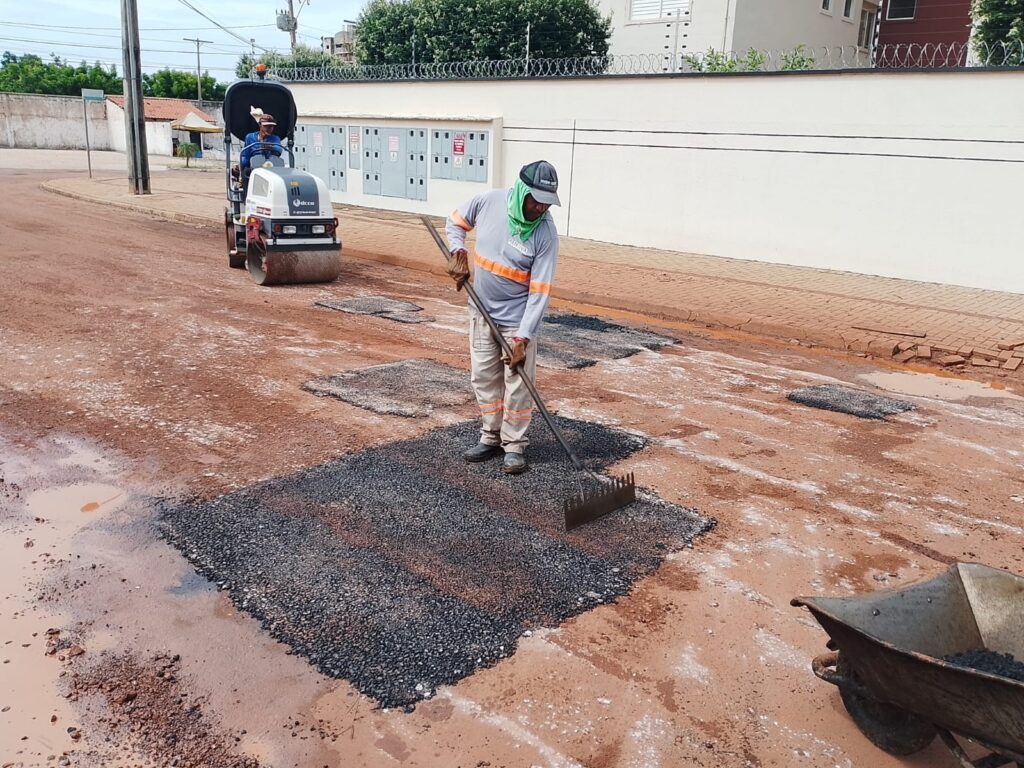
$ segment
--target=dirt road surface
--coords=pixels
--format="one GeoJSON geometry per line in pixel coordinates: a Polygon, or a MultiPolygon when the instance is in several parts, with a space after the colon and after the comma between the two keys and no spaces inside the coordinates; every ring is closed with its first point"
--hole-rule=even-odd
{"type": "MultiPolygon", "coordinates": [[[[527,767],[954,766],[938,745],[902,761],[876,750],[853,726],[835,690],[810,674],[810,659],[824,650],[825,634],[789,600],[800,594],[845,594],[896,586],[941,572],[954,559],[976,560],[1024,573],[1023,398],[1009,390],[891,370],[795,347],[741,345],[730,337],[618,317],[673,335],[679,344],[578,370],[541,369],[541,387],[560,414],[646,435],[650,444],[618,465],[663,499],[717,519],[716,529],[673,553],[625,597],[521,638],[514,655],[438,691],[411,711],[381,709],[345,681],[324,676],[268,634],[157,535],[158,500],[221,494],[475,417],[473,403],[440,408],[420,418],[384,415],[302,390],[303,382],[367,366],[421,357],[468,370],[461,297],[440,279],[353,259],[332,285],[261,289],[226,264],[222,232],[165,222],[52,196],[38,189],[40,174],[2,172],[6,199],[18,202],[0,209],[3,274],[0,297],[0,765],[391,766],[527,767]],[[882,422],[798,406],[784,397],[794,387],[839,382],[905,397],[916,409],[882,422]],[[332,311],[313,302],[373,294],[414,302],[435,319],[417,326],[332,311]]],[[[409,248],[434,248],[425,234],[409,248]]]]}

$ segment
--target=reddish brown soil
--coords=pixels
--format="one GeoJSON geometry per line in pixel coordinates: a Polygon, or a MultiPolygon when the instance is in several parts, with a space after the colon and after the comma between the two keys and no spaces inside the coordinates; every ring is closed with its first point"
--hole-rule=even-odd
{"type": "MultiPolygon", "coordinates": [[[[1024,402],[1007,392],[965,388],[914,399],[919,409],[886,422],[867,422],[786,402],[789,388],[833,380],[864,386],[876,367],[798,348],[748,345],[675,327],[681,346],[581,371],[542,371],[542,388],[561,413],[642,431],[654,444],[621,466],[661,496],[719,519],[717,530],[673,556],[627,598],[525,639],[515,656],[442,692],[411,714],[377,711],[342,682],[321,678],[195,577],[181,557],[152,534],[153,495],[186,493],[209,496],[371,445],[416,436],[436,425],[474,415],[472,404],[419,419],[387,417],[301,391],[304,380],[370,364],[424,356],[467,369],[458,298],[441,279],[353,260],[334,285],[261,289],[227,266],[222,233],[158,221],[48,195],[36,188],[41,176],[8,175],[2,180],[13,205],[0,210],[5,280],[0,281],[0,574],[0,685],[0,763],[35,765],[68,751],[76,765],[165,764],[143,741],[119,737],[117,695],[63,700],[56,684],[67,663],[45,655],[44,630],[80,623],[85,657],[146,660],[159,653],[181,656],[174,684],[186,703],[202,699],[203,732],[190,732],[194,748],[267,765],[548,766],[955,766],[937,745],[905,761],[873,748],[848,719],[836,691],[812,676],[809,663],[827,638],[807,614],[788,605],[795,594],[842,594],[896,586],[940,572],[953,559],[970,559],[1022,572],[1024,501],[1019,479],[1024,402]],[[413,300],[439,321],[429,326],[409,326],[315,308],[313,300],[366,292],[413,300]],[[60,734],[71,725],[84,729],[77,743],[60,734]]],[[[176,723],[183,703],[155,698],[160,711],[176,723]]],[[[912,387],[934,390],[931,378],[906,374],[912,387]]]]}

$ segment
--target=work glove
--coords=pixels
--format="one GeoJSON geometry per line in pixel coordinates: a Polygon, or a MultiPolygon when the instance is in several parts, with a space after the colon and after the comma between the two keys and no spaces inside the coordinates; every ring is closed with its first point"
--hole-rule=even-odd
{"type": "Polygon", "coordinates": [[[452,251],[448,260],[447,273],[455,282],[458,290],[461,291],[464,285],[469,281],[470,273],[468,262],[468,254],[465,248],[460,248],[452,251]]]}
{"type": "Polygon", "coordinates": [[[511,344],[511,356],[504,356],[503,360],[510,368],[514,370],[520,367],[525,361],[529,339],[518,337],[514,337],[511,344]]]}

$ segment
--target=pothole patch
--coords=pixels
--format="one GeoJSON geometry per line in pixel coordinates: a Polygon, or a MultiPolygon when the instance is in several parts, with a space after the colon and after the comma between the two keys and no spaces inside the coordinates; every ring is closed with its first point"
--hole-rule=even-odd
{"type": "Polygon", "coordinates": [[[596,317],[569,313],[554,313],[545,317],[538,349],[538,364],[544,367],[573,369],[590,367],[601,361],[627,358],[646,350],[654,351],[676,343],[675,339],[662,335],[609,322],[596,317]]]}
{"type": "Polygon", "coordinates": [[[333,397],[380,414],[414,417],[428,416],[438,409],[457,407],[474,399],[467,372],[432,360],[414,359],[358,369],[335,375],[320,377],[302,384],[304,389],[316,395],[333,397]]]}
{"type": "Polygon", "coordinates": [[[863,391],[831,384],[806,387],[792,391],[787,396],[788,400],[812,407],[856,416],[860,418],[881,420],[894,415],[912,410],[916,407],[911,402],[876,395],[863,391]]]}
{"type": "Polygon", "coordinates": [[[434,318],[422,312],[422,307],[413,303],[382,296],[362,296],[345,299],[328,299],[316,301],[317,306],[353,314],[368,315],[381,317],[405,324],[413,324],[433,322],[434,318]]]}
{"type": "MultiPolygon", "coordinates": [[[[198,571],[229,593],[236,606],[259,620],[265,630],[328,675],[343,678],[384,707],[411,707],[443,685],[451,684],[514,653],[520,635],[537,627],[550,626],[627,594],[635,581],[656,570],[667,553],[684,547],[715,522],[644,492],[636,504],[568,534],[562,530],[561,502],[579,490],[577,477],[550,436],[540,431],[530,449],[531,472],[515,478],[502,474],[499,460],[470,466],[460,458],[463,450],[477,441],[476,422],[436,429],[421,438],[375,448],[211,500],[168,504],[161,511],[161,533],[192,562],[198,571]]],[[[592,423],[558,419],[582,459],[597,469],[621,460],[644,447],[644,438],[592,423]]]]}

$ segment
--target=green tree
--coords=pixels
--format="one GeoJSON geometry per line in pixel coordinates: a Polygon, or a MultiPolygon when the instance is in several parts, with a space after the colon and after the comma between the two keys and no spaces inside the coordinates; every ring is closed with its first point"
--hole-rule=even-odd
{"type": "Polygon", "coordinates": [[[359,17],[355,33],[356,59],[362,64],[407,64],[412,62],[414,45],[416,63],[519,59],[526,56],[528,25],[530,58],[606,57],[611,24],[591,0],[476,0],[471,5],[459,0],[372,0],[359,17]]]}
{"type": "Polygon", "coordinates": [[[198,145],[194,143],[186,142],[178,145],[177,152],[177,157],[184,157],[186,160],[186,168],[189,168],[190,159],[194,158],[199,151],[198,145]]]}
{"type": "Polygon", "coordinates": [[[979,59],[993,65],[1018,66],[1024,63],[1024,0],[974,0],[973,11],[975,22],[973,41],[975,52],[979,59]]]}
{"type": "Polygon", "coordinates": [[[240,78],[249,78],[256,64],[263,63],[273,70],[277,70],[297,68],[316,68],[328,64],[336,65],[338,61],[328,54],[319,49],[303,45],[297,45],[293,53],[285,54],[279,54],[275,52],[264,53],[254,59],[251,55],[245,54],[241,56],[236,67],[236,75],[240,78]]]}
{"type": "Polygon", "coordinates": [[[107,68],[98,63],[88,64],[84,61],[75,66],[56,56],[47,61],[38,56],[29,54],[18,56],[6,50],[0,58],[0,91],[23,93],[66,95],[80,95],[82,88],[100,89],[107,93],[122,93],[123,81],[113,66],[107,68]]]}
{"type": "MultiPolygon", "coordinates": [[[[197,95],[196,74],[179,70],[163,69],[152,73],[143,75],[143,88],[145,96],[185,99],[195,99],[197,95]]],[[[227,86],[216,82],[208,73],[204,73],[202,81],[202,92],[204,100],[222,100],[227,86]]]]}

